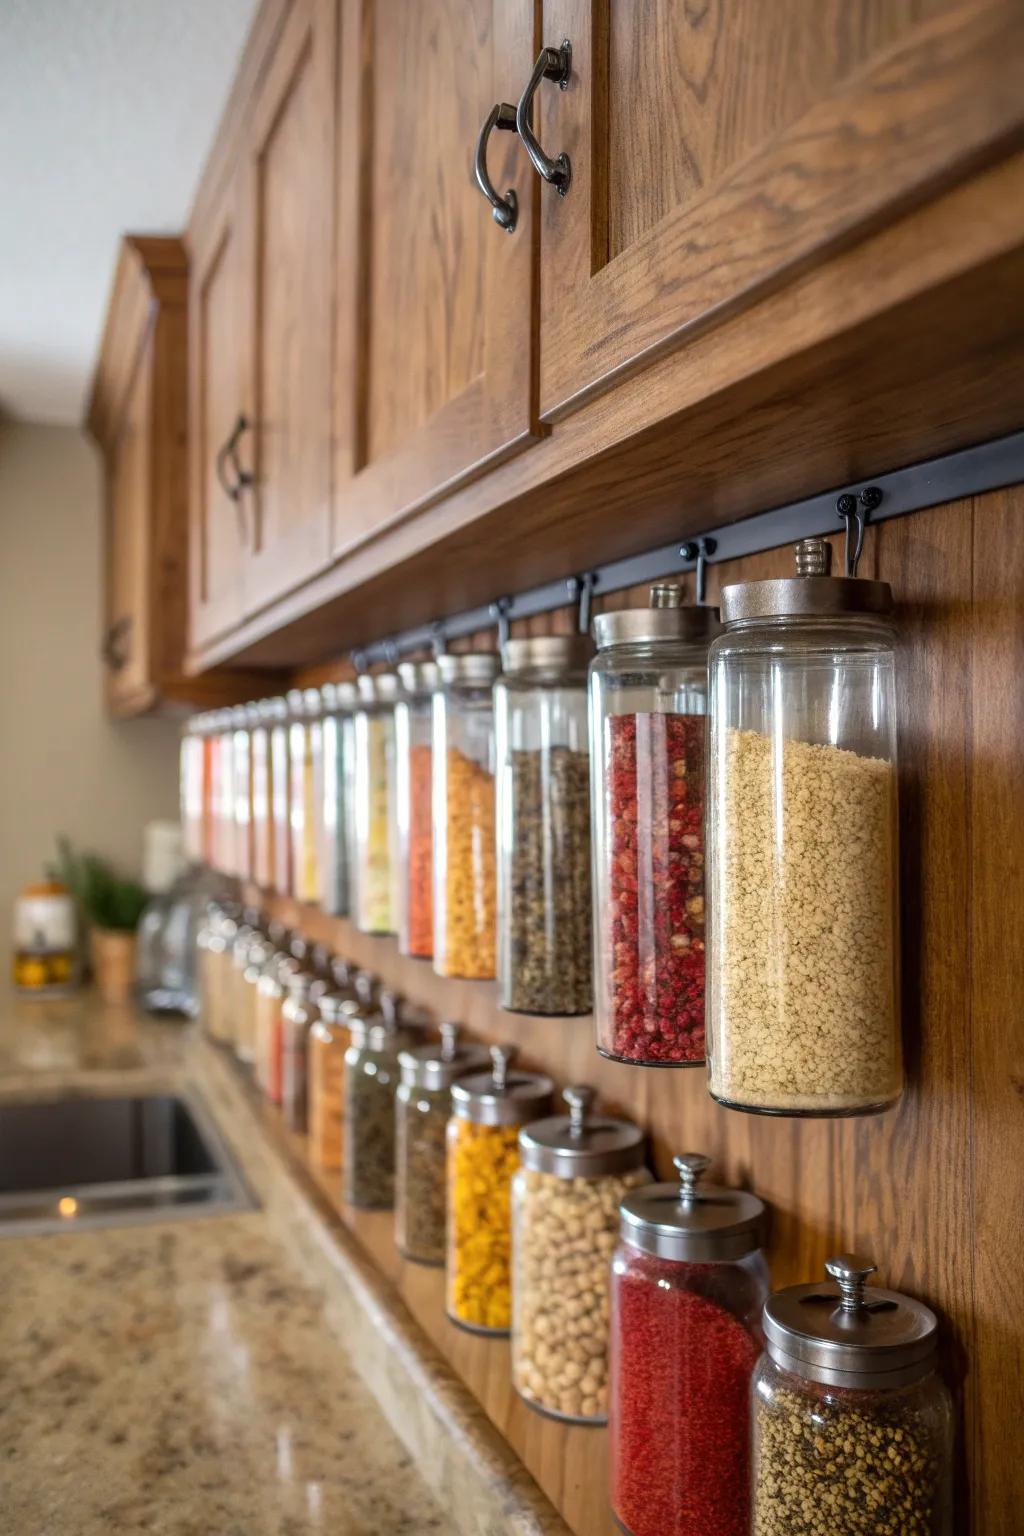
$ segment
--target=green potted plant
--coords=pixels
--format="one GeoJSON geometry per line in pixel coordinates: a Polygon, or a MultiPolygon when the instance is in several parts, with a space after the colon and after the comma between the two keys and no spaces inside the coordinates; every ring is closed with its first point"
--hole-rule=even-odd
{"type": "Polygon", "coordinates": [[[149,896],[137,881],[119,874],[109,862],[96,854],[75,852],[67,838],[58,838],[58,859],[54,874],[70,891],[88,928],[90,964],[97,989],[104,1002],[121,1005],[131,1000],[135,979],[136,927],[149,896]]]}

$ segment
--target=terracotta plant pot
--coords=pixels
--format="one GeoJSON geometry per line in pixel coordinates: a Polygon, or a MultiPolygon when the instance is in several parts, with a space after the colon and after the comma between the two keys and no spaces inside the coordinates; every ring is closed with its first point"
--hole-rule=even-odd
{"type": "Polygon", "coordinates": [[[101,999],[108,1004],[125,1004],[132,999],[135,982],[136,937],[133,931],[112,930],[94,927],[90,933],[90,956],[94,980],[101,999]]]}

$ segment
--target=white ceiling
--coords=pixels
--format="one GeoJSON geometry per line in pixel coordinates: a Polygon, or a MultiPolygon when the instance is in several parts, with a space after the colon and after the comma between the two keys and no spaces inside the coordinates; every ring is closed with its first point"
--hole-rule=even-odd
{"type": "Polygon", "coordinates": [[[0,414],[47,422],[80,423],[101,329],[121,233],[179,233],[182,229],[258,0],[0,0],[0,414]]]}

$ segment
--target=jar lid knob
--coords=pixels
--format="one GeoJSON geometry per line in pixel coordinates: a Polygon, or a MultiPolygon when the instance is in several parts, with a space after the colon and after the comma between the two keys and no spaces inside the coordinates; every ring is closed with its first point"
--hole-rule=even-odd
{"type": "Polygon", "coordinates": [[[380,1011],[386,1024],[393,1028],[397,1026],[400,1021],[400,1017],[403,1000],[401,994],[391,990],[384,990],[380,993],[379,1002],[380,1011]]]}
{"type": "Polygon", "coordinates": [[[454,1022],[442,1022],[439,1027],[439,1031],[441,1039],[441,1060],[446,1063],[453,1062],[457,1054],[459,1031],[459,1025],[454,1022]]]}
{"type": "Polygon", "coordinates": [[[514,1045],[494,1045],[489,1048],[492,1064],[493,1086],[497,1092],[504,1092],[507,1086],[508,1069],[514,1062],[518,1056],[518,1047],[514,1045]]]}
{"type": "Polygon", "coordinates": [[[838,1284],[840,1291],[840,1310],[846,1313],[858,1313],[866,1307],[864,1292],[868,1277],[877,1271],[875,1265],[854,1255],[844,1254],[826,1260],[825,1270],[838,1284]]]}
{"type": "Polygon", "coordinates": [[[711,1165],[711,1159],[703,1154],[693,1153],[686,1153],[673,1158],[673,1164],[679,1174],[680,1182],[680,1200],[684,1205],[688,1205],[696,1198],[697,1184],[711,1165]]]}
{"type": "Polygon", "coordinates": [[[354,986],[358,1000],[364,1007],[369,1006],[373,1000],[373,996],[378,984],[376,976],[372,972],[360,970],[354,978],[354,986]]]}
{"type": "Polygon", "coordinates": [[[574,1137],[581,1137],[589,1113],[596,1096],[594,1088],[584,1085],[572,1085],[565,1089],[562,1096],[570,1111],[570,1134],[574,1137]]]}
{"type": "Polygon", "coordinates": [[[797,542],[795,549],[796,572],[800,576],[826,576],[830,573],[831,546],[826,539],[819,537],[808,537],[797,542]]]}
{"type": "Polygon", "coordinates": [[[673,609],[682,607],[682,587],[675,583],[656,583],[650,589],[649,606],[653,609],[673,609]]]}

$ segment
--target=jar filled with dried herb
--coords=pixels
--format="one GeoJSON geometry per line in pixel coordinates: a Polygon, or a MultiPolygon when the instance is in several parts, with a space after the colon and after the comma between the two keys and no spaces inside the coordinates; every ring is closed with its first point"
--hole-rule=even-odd
{"type": "Polygon", "coordinates": [[[902,1086],[898,999],[895,633],[891,622],[892,592],[886,583],[828,575],[830,546],[820,538],[799,543],[795,577],[726,586],[721,597],[726,630],[711,647],[710,800],[708,822],[712,945],[708,958],[709,1073],[712,1095],[728,1106],[765,1113],[826,1116],[867,1113],[895,1103],[902,1086]]]}
{"type": "Polygon", "coordinates": [[[668,1067],[695,1066],[705,1060],[704,766],[708,644],[718,628],[715,609],[682,606],[681,588],[665,583],[652,588],[650,607],[603,613],[593,621],[598,654],[591,666],[591,748],[593,760],[593,839],[595,998],[597,1045],[601,1054],[633,1064],[668,1067]]]}
{"type": "Polygon", "coordinates": [[[494,979],[496,937],[494,740],[492,687],[499,665],[496,654],[481,652],[438,657],[442,688],[434,695],[432,744],[434,859],[434,969],[441,975],[480,979],[494,979]]]}
{"type": "Polygon", "coordinates": [[[350,870],[354,808],[355,743],[353,713],[357,700],[356,685],[350,681],[337,684],[325,684],[321,689],[322,711],[322,771],[319,789],[318,833],[319,841],[320,901],[324,910],[332,915],[347,916],[349,912],[350,870]]]}
{"type": "Polygon", "coordinates": [[[431,959],[433,949],[432,718],[432,700],[439,686],[439,672],[435,661],[401,663],[397,669],[403,692],[395,707],[397,852],[398,862],[398,933],[400,953],[413,957],[431,959]]]}
{"type": "Polygon", "coordinates": [[[518,1012],[558,1015],[589,1013],[592,1006],[590,831],[587,666],[593,648],[588,636],[572,635],[508,640],[502,650],[502,673],[494,687],[498,805],[497,886],[499,999],[505,1008],[518,1012]]]}
{"type": "Polygon", "coordinates": [[[359,706],[354,716],[355,784],[355,848],[352,910],[358,928],[365,933],[390,934],[397,930],[397,856],[395,810],[395,737],[394,706],[399,690],[398,678],[393,672],[374,675],[364,674],[358,678],[359,706]]]}
{"type": "Polygon", "coordinates": [[[948,1536],[952,1529],[952,1462],[953,1416],[950,1396],[936,1369],[937,1318],[925,1305],[903,1294],[864,1286],[873,1266],[846,1254],[826,1263],[831,1282],[792,1286],[770,1297],[764,1308],[765,1351],[753,1382],[753,1536],[835,1536],[839,1532],[899,1532],[901,1536],[948,1536]]]}
{"type": "Polygon", "coordinates": [[[365,1018],[353,1017],[351,1024],[351,1044],[345,1054],[343,1128],[343,1196],[348,1204],[365,1209],[392,1209],[394,1202],[395,1166],[395,1101],[400,1075],[399,1052],[422,1042],[422,1030],[400,1022],[401,1001],[387,992],[381,998],[381,1013],[365,1018]]]}
{"type": "Polygon", "coordinates": [[[396,1245],[406,1258],[423,1264],[442,1265],[445,1259],[447,1191],[446,1170],[446,1129],[451,1110],[451,1085],[461,1076],[485,1069],[489,1057],[486,1047],[458,1042],[458,1026],[450,1022],[440,1025],[441,1043],[400,1052],[399,1061],[401,1077],[396,1100],[396,1149],[395,1224],[396,1245]]]}

